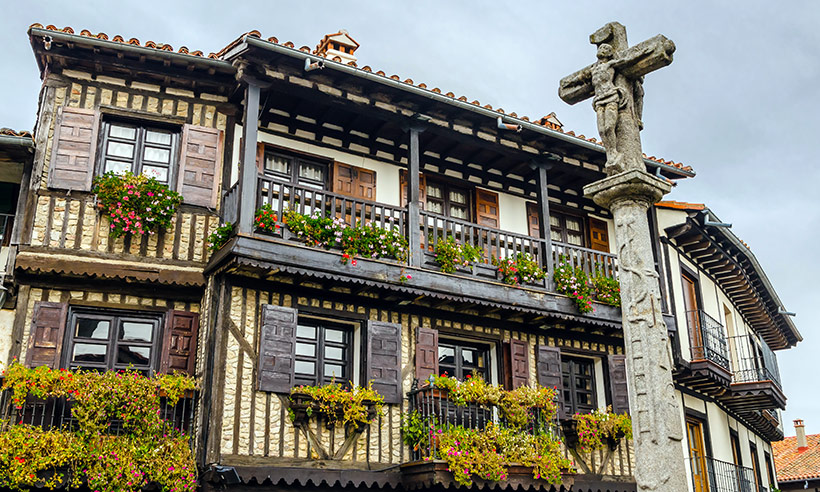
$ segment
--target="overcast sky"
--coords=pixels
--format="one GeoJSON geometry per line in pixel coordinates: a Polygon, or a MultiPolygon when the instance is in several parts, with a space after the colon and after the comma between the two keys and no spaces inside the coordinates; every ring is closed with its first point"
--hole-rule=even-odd
{"type": "Polygon", "coordinates": [[[406,2],[222,1],[195,2],[34,1],[4,13],[0,22],[0,42],[5,56],[0,74],[0,127],[31,130],[34,123],[40,80],[25,30],[35,22],[130,37],[214,52],[249,29],[313,48],[323,35],[344,28],[362,45],[358,51],[359,63],[473,99],[536,119],[554,110],[567,129],[597,137],[594,114],[588,101],[570,107],[557,98],[558,79],[594,61],[595,50],[587,36],[612,19],[626,25],[632,45],[661,32],[677,44],[674,64],[648,76],[645,85],[643,148],[646,153],[694,166],[698,177],[681,182],[669,198],[706,204],[751,246],[788,310],[797,312],[796,323],[806,341],[778,356],[789,408],[785,414],[786,435],[793,435],[792,418],[805,418],[808,433],[820,433],[820,340],[812,310],[820,303],[820,255],[815,245],[820,241],[820,173],[816,156],[820,130],[817,88],[820,76],[820,1],[673,2],[421,1],[406,2]]]}

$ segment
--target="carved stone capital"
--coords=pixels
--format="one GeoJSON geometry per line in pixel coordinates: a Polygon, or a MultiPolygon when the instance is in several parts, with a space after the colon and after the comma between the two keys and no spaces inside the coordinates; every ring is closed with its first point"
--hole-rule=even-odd
{"type": "Polygon", "coordinates": [[[642,170],[629,170],[595,182],[584,187],[584,195],[590,198],[597,204],[609,210],[620,202],[629,201],[645,204],[647,208],[660,200],[663,196],[671,191],[672,185],[667,181],[642,170]]]}

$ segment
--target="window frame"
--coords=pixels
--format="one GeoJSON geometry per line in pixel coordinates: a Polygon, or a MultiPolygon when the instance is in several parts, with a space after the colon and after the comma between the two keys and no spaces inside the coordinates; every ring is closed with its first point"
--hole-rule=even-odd
{"type": "MultiPolygon", "coordinates": [[[[466,341],[454,338],[449,338],[445,336],[438,341],[438,350],[445,347],[454,349],[454,374],[447,374],[461,381],[465,380],[467,375],[472,375],[474,368],[470,368],[470,373],[463,373],[464,368],[462,362],[461,351],[465,349],[471,349],[481,352],[485,359],[484,367],[480,375],[486,382],[491,382],[492,372],[492,357],[492,345],[487,343],[482,343],[478,341],[466,341]]],[[[442,367],[440,352],[436,354],[439,359],[439,373],[442,374],[446,371],[442,367]]]]}
{"type": "Polygon", "coordinates": [[[79,368],[103,371],[121,371],[126,369],[130,366],[139,371],[153,375],[159,371],[161,362],[161,356],[166,318],[166,313],[155,311],[129,310],[98,308],[82,306],[69,306],[63,345],[60,367],[71,369],[79,368]],[[152,324],[152,338],[150,342],[120,340],[119,331],[124,321],[132,321],[147,322],[152,324]],[[79,364],[72,361],[74,347],[79,343],[102,346],[106,347],[106,360],[102,363],[79,364]],[[109,331],[106,339],[86,337],[80,337],[76,335],[77,322],[79,318],[86,319],[109,320],[109,331]],[[147,367],[135,366],[117,362],[118,350],[120,346],[146,347],[150,349],[149,361],[147,367]]]}
{"type": "Polygon", "coordinates": [[[474,187],[463,186],[459,183],[455,183],[449,180],[439,178],[426,175],[425,211],[456,220],[459,220],[471,223],[475,221],[475,215],[474,210],[475,206],[474,187]],[[467,218],[453,217],[450,212],[451,202],[450,195],[450,191],[462,191],[466,198],[466,202],[462,204],[455,202],[456,206],[465,206],[467,218]],[[442,191],[442,198],[431,197],[430,191],[431,187],[439,187],[442,191]],[[432,212],[429,206],[429,202],[440,203],[442,207],[442,213],[432,212]]]}
{"type": "Polygon", "coordinates": [[[331,168],[330,162],[318,157],[308,156],[278,148],[263,144],[262,161],[262,173],[267,177],[279,180],[278,181],[298,186],[305,186],[324,191],[330,191],[329,187],[331,168]],[[323,170],[323,177],[322,181],[299,177],[299,170],[302,163],[317,165],[321,166],[323,170]],[[290,168],[287,174],[274,171],[267,168],[266,164],[269,156],[288,159],[290,168]]]}
{"type": "Polygon", "coordinates": [[[549,213],[550,217],[548,221],[549,225],[549,232],[551,236],[553,231],[560,233],[561,239],[551,239],[554,241],[572,246],[587,248],[589,247],[588,240],[588,230],[587,217],[583,215],[561,209],[556,210],[551,208],[549,213]],[[568,230],[566,226],[566,222],[567,218],[577,219],[580,225],[580,230],[577,231],[581,239],[581,244],[573,244],[568,241],[568,230]],[[552,226],[552,217],[558,218],[560,226],[552,226]]]}
{"type": "Polygon", "coordinates": [[[354,365],[355,351],[355,336],[356,327],[348,323],[333,321],[323,318],[301,315],[297,316],[297,328],[295,334],[293,380],[295,385],[321,385],[334,381],[340,384],[355,383],[354,365]],[[324,369],[326,356],[325,347],[343,348],[342,359],[329,359],[334,363],[340,361],[344,363],[345,378],[340,378],[333,376],[325,376],[324,369]],[[296,365],[298,361],[310,362],[314,363],[314,371],[313,378],[309,380],[305,375],[296,372],[296,365]],[[300,342],[304,344],[315,344],[314,356],[301,355],[295,352],[300,342]],[[327,329],[336,330],[343,332],[343,342],[327,341],[324,334],[327,329]],[[306,337],[299,337],[299,327],[310,326],[316,328],[316,338],[311,340],[306,337]]]}
{"type": "MultiPolygon", "coordinates": [[[[581,357],[569,354],[561,353],[561,374],[563,390],[564,394],[560,397],[564,407],[566,415],[573,415],[576,413],[589,413],[598,408],[598,402],[595,359],[586,357],[581,357]],[[574,383],[576,378],[587,377],[570,371],[568,383],[564,378],[568,375],[564,372],[564,363],[570,364],[570,369],[576,364],[588,364],[590,369],[588,378],[590,379],[590,387],[589,394],[590,404],[579,408],[577,394],[580,392],[574,383]],[[567,392],[569,392],[570,397],[570,401],[566,400],[567,392]]],[[[580,390],[586,393],[587,390],[580,390]]]]}
{"type": "Polygon", "coordinates": [[[106,174],[106,160],[129,163],[131,172],[136,175],[142,174],[144,166],[168,167],[167,180],[159,182],[167,185],[169,189],[175,190],[179,171],[182,128],[176,125],[169,125],[151,120],[137,120],[103,117],[101,133],[97,155],[96,174],[101,175],[106,174]],[[107,156],[108,142],[119,142],[133,145],[134,149],[130,159],[118,156],[107,156]],[[144,158],[145,147],[169,150],[169,160],[167,166],[157,161],[151,161],[144,158]],[[111,137],[110,132],[111,126],[129,127],[135,129],[135,136],[133,140],[119,137],[111,137]],[[145,141],[148,130],[171,135],[171,141],[169,145],[145,141]]]}

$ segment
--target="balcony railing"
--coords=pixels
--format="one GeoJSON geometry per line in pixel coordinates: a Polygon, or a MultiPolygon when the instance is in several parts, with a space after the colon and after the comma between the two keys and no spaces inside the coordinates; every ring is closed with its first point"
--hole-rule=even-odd
{"type": "Polygon", "coordinates": [[[779,371],[775,354],[764,341],[758,341],[752,334],[729,337],[733,350],[734,361],[733,382],[738,383],[743,383],[765,381],[771,381],[779,387],[781,386],[779,371]]]}
{"type": "MultiPolygon", "coordinates": [[[[611,278],[618,278],[617,255],[553,241],[550,252],[544,239],[502,230],[421,210],[419,220],[419,243],[424,251],[421,267],[438,269],[434,256],[437,241],[452,237],[464,243],[474,245],[484,252],[485,261],[460,273],[495,278],[497,269],[491,265],[491,258],[509,258],[521,253],[529,254],[551,278],[548,268],[550,260],[554,266],[563,261],[574,267],[580,267],[589,274],[599,273],[611,278]]],[[[306,216],[315,213],[340,219],[349,225],[370,224],[383,228],[398,230],[409,240],[408,217],[408,208],[354,198],[316,188],[309,185],[288,183],[265,175],[259,175],[257,179],[257,193],[254,208],[269,204],[279,218],[281,227],[272,234],[283,239],[291,239],[290,234],[282,222],[284,213],[290,209],[306,216]]],[[[236,184],[224,194],[222,205],[222,220],[226,222],[236,222],[241,198],[236,184]]],[[[533,285],[543,288],[549,286],[548,278],[533,285]]]]}
{"type": "MultiPolygon", "coordinates": [[[[6,426],[23,424],[35,426],[47,430],[73,430],[77,428],[77,420],[73,417],[71,409],[72,405],[71,401],[63,397],[40,399],[29,397],[20,409],[13,404],[11,390],[3,390],[0,394],[0,430],[5,430],[6,426]]],[[[196,394],[190,394],[179,399],[175,404],[170,404],[166,397],[160,398],[159,415],[169,430],[178,430],[190,435],[193,427],[195,400],[196,394]]],[[[109,423],[108,433],[119,435],[123,430],[122,421],[118,419],[111,419],[109,423]]]]}
{"type": "Polygon", "coordinates": [[[691,469],[694,492],[764,492],[765,488],[757,488],[753,469],[714,459],[709,457],[690,458],[691,469]]]}
{"type": "Polygon", "coordinates": [[[690,335],[692,361],[709,360],[730,372],[728,345],[723,325],[700,309],[685,311],[690,335]]]}
{"type": "MultiPolygon", "coordinates": [[[[410,412],[417,412],[423,423],[423,427],[432,431],[456,426],[479,430],[485,429],[489,424],[496,424],[503,423],[497,412],[493,409],[474,404],[469,404],[465,406],[458,406],[448,399],[446,390],[430,386],[422,388],[414,389],[408,393],[410,412]]],[[[531,412],[528,423],[524,432],[536,435],[546,431],[556,436],[560,430],[556,419],[549,420],[543,417],[540,411],[536,410],[531,412]]],[[[428,432],[426,442],[411,451],[411,461],[419,461],[438,458],[433,434],[428,432]]]]}

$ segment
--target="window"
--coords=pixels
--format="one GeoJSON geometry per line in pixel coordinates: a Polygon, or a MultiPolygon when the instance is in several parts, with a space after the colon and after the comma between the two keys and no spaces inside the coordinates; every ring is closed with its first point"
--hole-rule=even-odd
{"type": "Polygon", "coordinates": [[[158,368],[159,362],[157,351],[162,315],[149,313],[75,309],[70,312],[67,337],[68,346],[64,356],[64,367],[105,370],[133,368],[148,375],[158,368]]]}
{"type": "Polygon", "coordinates": [[[178,144],[178,133],[162,128],[144,126],[121,122],[108,121],[103,125],[104,132],[102,148],[102,173],[109,172],[123,173],[128,171],[153,177],[165,184],[172,184],[178,144]]]}
{"type": "Polygon", "coordinates": [[[768,452],[764,451],[764,458],[766,466],[767,476],[769,487],[771,490],[775,485],[775,481],[776,483],[773,465],[771,456],[768,452]]]}
{"type": "Polygon", "coordinates": [[[325,384],[333,381],[343,384],[352,381],[352,331],[350,327],[321,320],[299,318],[296,331],[294,374],[295,385],[312,385],[325,384]]]}
{"type": "Polygon", "coordinates": [[[265,151],[264,156],[264,173],[278,177],[286,181],[291,183],[313,187],[319,189],[325,189],[327,180],[327,164],[293,155],[287,155],[282,153],[271,151],[265,151]]]}
{"type": "Polygon", "coordinates": [[[564,407],[566,415],[571,415],[575,413],[588,413],[597,407],[596,402],[594,374],[594,363],[592,359],[562,356],[561,361],[564,407]]]}
{"type": "Polygon", "coordinates": [[[453,218],[470,221],[470,194],[467,189],[451,185],[450,183],[432,181],[428,179],[426,186],[426,205],[425,209],[430,212],[453,218]]]}
{"type": "Polygon", "coordinates": [[[440,341],[438,347],[439,369],[440,373],[455,377],[460,380],[466,379],[467,375],[475,374],[481,376],[485,381],[489,381],[488,365],[489,352],[486,346],[467,344],[454,341],[440,341]]]}
{"type": "Polygon", "coordinates": [[[552,241],[560,242],[577,246],[584,246],[584,233],[583,218],[573,215],[551,212],[550,215],[550,232],[552,241]]]}
{"type": "Polygon", "coordinates": [[[693,483],[695,492],[709,492],[709,481],[704,442],[703,426],[703,422],[698,419],[687,417],[686,422],[687,436],[689,448],[689,455],[692,472],[693,483]]]}

